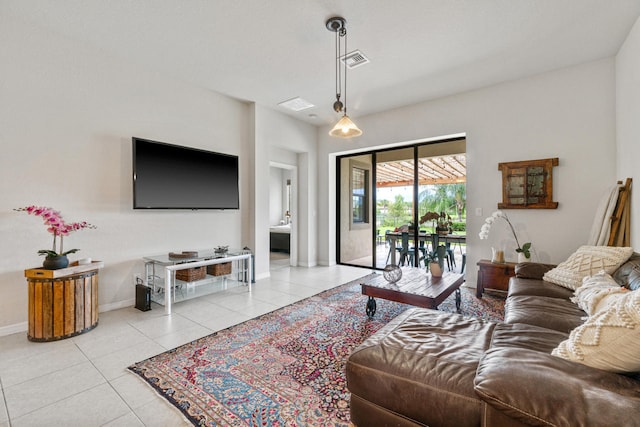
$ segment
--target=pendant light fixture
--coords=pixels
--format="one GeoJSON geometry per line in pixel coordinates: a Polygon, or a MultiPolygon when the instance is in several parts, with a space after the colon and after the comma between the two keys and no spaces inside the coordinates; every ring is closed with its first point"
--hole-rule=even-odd
{"type": "Polygon", "coordinates": [[[339,113],[344,112],[342,117],[329,133],[330,136],[345,138],[356,137],[362,135],[362,131],[353,122],[347,115],[347,70],[346,61],[342,61],[342,56],[347,54],[347,39],[346,20],[341,17],[333,17],[326,21],[326,28],[335,33],[336,55],[335,61],[336,77],[336,100],[333,105],[334,110],[339,113]],[[340,99],[342,95],[342,76],[344,73],[344,104],[340,99]],[[342,54],[342,46],[344,43],[344,54],[342,54]]]}

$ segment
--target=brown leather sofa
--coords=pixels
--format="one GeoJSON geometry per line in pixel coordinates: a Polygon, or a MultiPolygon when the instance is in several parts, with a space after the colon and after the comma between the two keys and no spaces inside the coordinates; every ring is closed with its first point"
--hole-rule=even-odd
{"type": "MultiPolygon", "coordinates": [[[[640,376],[611,373],[550,355],[551,351],[567,338],[571,330],[583,322],[586,314],[569,300],[574,292],[542,280],[542,274],[553,266],[525,262],[516,268],[516,277],[511,279],[505,310],[505,321],[497,323],[433,310],[413,308],[406,311],[369,338],[350,355],[346,369],[348,387],[351,393],[351,422],[358,427],[385,426],[572,426],[640,426],[640,376]]],[[[635,255],[613,275],[617,282],[634,290],[640,287],[640,256],[635,255]]]]}

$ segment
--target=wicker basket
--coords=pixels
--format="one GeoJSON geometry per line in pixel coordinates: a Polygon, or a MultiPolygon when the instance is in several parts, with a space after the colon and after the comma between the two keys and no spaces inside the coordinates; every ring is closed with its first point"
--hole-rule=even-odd
{"type": "Polygon", "coordinates": [[[187,269],[176,270],[176,279],[183,281],[190,282],[198,280],[205,279],[207,270],[204,265],[203,266],[195,267],[187,269]]]}
{"type": "Polygon", "coordinates": [[[218,276],[231,274],[232,270],[232,263],[230,262],[225,262],[227,263],[214,264],[207,266],[207,273],[214,276],[218,276]]]}
{"type": "Polygon", "coordinates": [[[170,259],[180,259],[197,258],[198,256],[198,252],[196,251],[182,251],[181,253],[171,252],[168,255],[170,259]]]}

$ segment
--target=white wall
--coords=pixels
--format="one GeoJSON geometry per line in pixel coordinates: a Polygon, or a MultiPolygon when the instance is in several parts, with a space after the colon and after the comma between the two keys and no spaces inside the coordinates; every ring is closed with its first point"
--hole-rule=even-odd
{"type": "Polygon", "coordinates": [[[32,204],[50,206],[60,210],[68,221],[85,220],[97,225],[98,229],[79,231],[66,239],[66,248],[80,247],[78,255],[104,261],[105,267],[100,274],[100,307],[104,310],[133,304],[132,273],[143,273],[142,256],[174,251],[209,248],[221,244],[236,247],[251,246],[256,256],[256,276],[268,276],[269,254],[268,213],[269,207],[269,158],[298,167],[300,225],[300,265],[316,265],[316,166],[316,133],[315,127],[274,111],[248,104],[163,76],[162,71],[150,72],[78,42],[12,18],[0,17],[0,141],[3,151],[0,161],[0,239],[0,335],[26,329],[27,297],[23,270],[41,265],[37,250],[51,248],[51,239],[39,219],[11,209],[32,204]],[[240,156],[241,209],[237,211],[133,211],[132,206],[131,136],[135,136],[232,154],[240,156]]]}
{"type": "Polygon", "coordinates": [[[640,191],[637,171],[639,167],[640,157],[640,17],[636,22],[629,35],[619,52],[616,59],[616,116],[617,146],[618,154],[617,158],[618,178],[623,179],[629,177],[634,179],[636,188],[632,190],[631,215],[631,244],[637,251],[640,246],[640,232],[637,228],[640,220],[640,191]]]}
{"type": "Polygon", "coordinates": [[[255,105],[255,139],[253,143],[255,147],[255,165],[252,178],[255,191],[255,201],[252,219],[254,234],[254,238],[251,246],[256,256],[256,278],[267,277],[269,273],[269,216],[262,213],[269,210],[269,170],[270,162],[289,163],[294,159],[297,167],[297,202],[298,210],[293,219],[293,226],[297,228],[297,242],[291,245],[297,244],[297,263],[302,266],[316,266],[316,200],[317,172],[316,166],[307,159],[316,159],[316,131],[315,127],[269,109],[255,105]]]}
{"type": "MultiPolygon", "coordinates": [[[[480,226],[501,200],[501,175],[497,168],[499,162],[559,157],[561,163],[554,170],[554,200],[560,202],[557,210],[509,210],[508,214],[518,231],[520,241],[533,241],[534,259],[545,262],[560,262],[588,238],[594,211],[604,190],[616,180],[615,147],[615,72],[613,59],[607,59],[478,90],[354,120],[365,134],[353,140],[338,140],[326,135],[328,128],[319,130],[318,180],[319,184],[319,261],[322,265],[335,263],[335,154],[389,144],[423,140],[433,137],[465,133],[467,138],[467,159],[468,265],[467,282],[476,285],[476,261],[491,256],[490,245],[510,241],[507,227],[494,227],[489,240],[480,241],[478,237],[480,226]],[[483,216],[473,216],[477,207],[482,209],[483,216]]],[[[516,260],[515,251],[508,258],[516,260]]]]}
{"type": "Polygon", "coordinates": [[[0,334],[27,329],[27,296],[24,269],[40,266],[43,260],[35,252],[51,248],[51,235],[47,233],[40,219],[11,209],[32,204],[50,206],[61,211],[68,221],[85,220],[97,225],[98,229],[78,231],[65,239],[65,247],[82,249],[73,259],[88,257],[104,261],[105,267],[100,273],[100,305],[102,310],[133,304],[132,273],[143,273],[142,256],[181,250],[209,248],[221,244],[237,247],[246,245],[249,233],[242,229],[248,210],[254,205],[249,196],[250,139],[253,133],[252,112],[248,104],[162,76],[161,72],[149,72],[98,51],[25,23],[2,18],[0,29],[0,134],[0,241],[0,334]],[[133,211],[132,203],[131,139],[133,135],[147,138],[232,154],[240,156],[241,211],[133,211]]]}

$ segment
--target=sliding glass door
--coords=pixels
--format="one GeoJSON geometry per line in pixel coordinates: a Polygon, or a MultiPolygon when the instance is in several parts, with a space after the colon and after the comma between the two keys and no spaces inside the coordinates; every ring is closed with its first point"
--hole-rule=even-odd
{"type": "MultiPolygon", "coordinates": [[[[429,248],[436,226],[436,220],[420,221],[428,212],[442,214],[450,224],[451,241],[456,233],[458,246],[464,245],[466,224],[466,139],[454,139],[338,157],[337,162],[338,177],[337,182],[337,263],[381,269],[390,264],[420,266],[425,253],[429,248]]],[[[461,247],[458,258],[465,252],[461,247]]]]}
{"type": "Polygon", "coordinates": [[[382,268],[391,263],[398,265],[414,265],[417,260],[413,243],[416,219],[415,214],[415,174],[414,147],[383,151],[376,154],[376,181],[375,192],[377,211],[377,235],[382,237],[376,241],[375,268],[382,268]]]}

